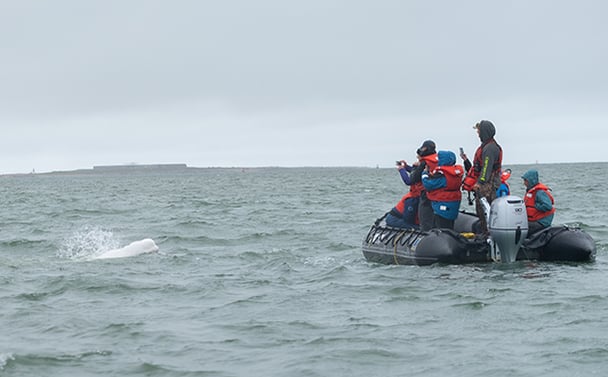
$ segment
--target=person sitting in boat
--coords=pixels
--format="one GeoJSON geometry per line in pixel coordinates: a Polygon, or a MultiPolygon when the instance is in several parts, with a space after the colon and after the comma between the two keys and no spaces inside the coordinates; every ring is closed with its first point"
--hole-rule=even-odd
{"type": "Polygon", "coordinates": [[[419,194],[417,195],[411,191],[403,196],[397,204],[390,211],[387,215],[385,220],[387,226],[398,228],[411,229],[419,229],[419,223],[417,214],[417,210],[419,198],[419,194]]]}
{"type": "Polygon", "coordinates": [[[422,182],[427,194],[428,199],[430,199],[434,214],[433,223],[433,228],[443,228],[454,229],[454,222],[458,215],[462,195],[460,190],[464,169],[461,165],[456,164],[456,154],[450,151],[438,151],[438,166],[433,170],[422,173],[422,182]]]}
{"type": "Polygon", "coordinates": [[[536,170],[532,169],[524,173],[522,176],[527,191],[524,198],[524,203],[526,207],[528,220],[528,235],[551,226],[555,212],[554,199],[550,192],[550,188],[539,182],[539,175],[536,170]]]}
{"type": "Polygon", "coordinates": [[[422,171],[421,165],[417,162],[412,165],[408,165],[406,161],[402,160],[397,162],[397,168],[403,181],[410,189],[408,193],[402,197],[395,207],[388,213],[385,221],[388,226],[399,228],[414,229],[419,229],[418,210],[419,200],[422,189],[421,177],[422,171]]]}
{"type": "Polygon", "coordinates": [[[501,185],[499,187],[496,192],[496,197],[499,197],[506,196],[510,195],[510,188],[508,182],[507,182],[511,175],[511,169],[506,169],[501,172],[500,177],[501,181],[501,185]]]}

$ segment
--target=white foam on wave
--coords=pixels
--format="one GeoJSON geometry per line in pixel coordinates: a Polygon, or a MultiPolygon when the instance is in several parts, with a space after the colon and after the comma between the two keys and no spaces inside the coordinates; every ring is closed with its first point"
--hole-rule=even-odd
{"type": "Polygon", "coordinates": [[[86,227],[81,230],[76,232],[64,241],[57,253],[59,257],[76,260],[87,260],[98,259],[121,258],[130,257],[148,253],[157,252],[159,248],[152,239],[148,238],[133,242],[125,246],[121,247],[119,241],[112,232],[94,227],[86,227]]]}
{"type": "Polygon", "coordinates": [[[119,247],[119,242],[112,232],[101,229],[97,227],[86,226],[72,234],[68,238],[64,239],[60,248],[57,253],[59,257],[68,259],[83,260],[89,259],[106,251],[119,247]]]}
{"type": "Polygon", "coordinates": [[[6,365],[7,365],[9,361],[14,360],[14,356],[11,354],[0,354],[0,370],[3,370],[6,365]]]}

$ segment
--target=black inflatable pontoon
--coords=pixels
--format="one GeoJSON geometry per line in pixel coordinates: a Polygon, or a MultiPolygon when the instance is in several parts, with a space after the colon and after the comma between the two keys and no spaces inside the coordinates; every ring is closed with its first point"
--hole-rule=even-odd
{"type": "Polygon", "coordinates": [[[595,260],[596,252],[595,242],[592,237],[579,228],[564,226],[555,226],[545,229],[527,237],[527,221],[522,201],[518,198],[509,196],[495,200],[492,204],[489,217],[490,238],[474,233],[479,220],[476,215],[464,212],[460,213],[453,230],[445,229],[434,229],[428,232],[411,229],[392,228],[381,224],[381,218],[372,226],[363,242],[363,254],[368,261],[387,264],[427,265],[435,263],[453,264],[482,263],[495,261],[510,262],[517,260],[562,261],[582,262],[595,260]]]}

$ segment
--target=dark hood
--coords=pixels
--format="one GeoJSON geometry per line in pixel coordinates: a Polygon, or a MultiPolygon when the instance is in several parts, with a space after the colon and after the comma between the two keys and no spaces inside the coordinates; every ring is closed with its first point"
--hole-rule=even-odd
{"type": "Polygon", "coordinates": [[[483,120],[479,122],[477,126],[479,130],[479,136],[482,143],[484,143],[490,140],[494,137],[496,132],[495,127],[491,121],[485,120],[483,120]]]}
{"type": "Polygon", "coordinates": [[[539,176],[537,171],[533,169],[531,169],[524,173],[522,176],[523,179],[527,180],[528,184],[527,185],[527,189],[529,189],[533,187],[539,183],[539,176]]]}

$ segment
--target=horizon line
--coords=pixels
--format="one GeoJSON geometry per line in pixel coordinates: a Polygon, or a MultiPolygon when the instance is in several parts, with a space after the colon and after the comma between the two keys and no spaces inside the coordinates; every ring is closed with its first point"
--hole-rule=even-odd
{"type": "MultiPolygon", "coordinates": [[[[354,165],[309,165],[287,166],[273,165],[245,166],[231,165],[191,166],[186,163],[147,163],[143,164],[135,163],[125,163],[127,164],[105,165],[95,165],[89,168],[81,168],[62,170],[54,170],[37,172],[34,168],[29,172],[0,173],[0,176],[42,175],[48,174],[77,173],[90,173],[106,171],[126,171],[130,169],[154,169],[161,170],[200,169],[286,169],[309,168],[353,168],[384,169],[393,168],[393,166],[382,166],[378,164],[376,166],[354,165]]],[[[541,162],[538,161],[527,163],[503,164],[509,166],[542,165],[567,164],[600,163],[606,163],[607,161],[569,162],[541,162]]]]}

